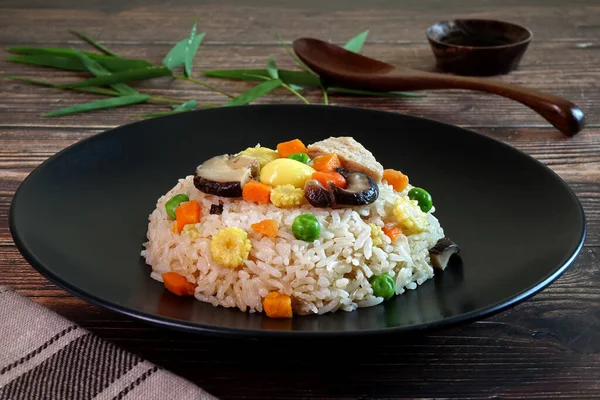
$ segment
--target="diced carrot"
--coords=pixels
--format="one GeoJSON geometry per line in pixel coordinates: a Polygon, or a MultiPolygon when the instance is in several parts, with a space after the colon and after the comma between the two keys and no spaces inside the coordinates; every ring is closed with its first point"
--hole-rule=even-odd
{"type": "Polygon", "coordinates": [[[243,186],[242,192],[242,196],[244,200],[251,202],[262,203],[269,203],[270,196],[271,190],[271,186],[254,180],[251,180],[243,186]]]}
{"type": "Polygon", "coordinates": [[[280,143],[277,145],[277,149],[278,153],[281,158],[287,158],[289,155],[297,153],[309,153],[306,147],[299,139],[295,139],[290,141],[280,143]]]}
{"type": "Polygon", "coordinates": [[[274,220],[270,219],[267,219],[251,225],[251,228],[256,232],[264,235],[270,237],[276,237],[279,229],[278,223],[274,220]]]}
{"type": "Polygon", "coordinates": [[[333,182],[337,186],[343,188],[347,188],[347,183],[344,177],[340,173],[333,171],[320,171],[322,172],[317,171],[312,174],[312,179],[316,180],[324,186],[328,188],[328,182],[333,182]]]}
{"type": "Polygon", "coordinates": [[[391,169],[385,169],[383,175],[383,180],[387,181],[394,189],[396,191],[400,192],[404,190],[407,186],[409,182],[408,176],[399,171],[391,169]]]}
{"type": "Polygon", "coordinates": [[[396,225],[388,226],[387,225],[382,228],[383,233],[390,238],[393,243],[402,233],[402,229],[396,225]]]}
{"type": "Polygon", "coordinates": [[[318,156],[314,158],[312,164],[312,168],[318,171],[334,171],[338,168],[341,168],[342,166],[341,162],[337,154],[333,153],[331,154],[327,154],[318,156]]]}
{"type": "Polygon", "coordinates": [[[184,226],[188,224],[194,224],[200,222],[201,212],[199,203],[195,199],[187,202],[182,203],[176,208],[175,213],[176,213],[177,231],[179,234],[183,230],[184,226]]]}
{"type": "Polygon", "coordinates": [[[268,317],[273,318],[292,318],[293,314],[291,303],[291,297],[287,295],[276,292],[271,292],[265,298],[263,302],[263,307],[265,312],[268,317]]]}
{"type": "Polygon", "coordinates": [[[183,276],[177,273],[173,272],[168,272],[162,274],[163,281],[166,289],[175,294],[179,296],[194,296],[195,286],[191,283],[183,276]]]}

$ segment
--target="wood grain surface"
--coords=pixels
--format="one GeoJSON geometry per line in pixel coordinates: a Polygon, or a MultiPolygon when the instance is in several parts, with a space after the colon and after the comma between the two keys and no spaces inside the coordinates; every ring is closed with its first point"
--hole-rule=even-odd
{"type": "MultiPolygon", "coordinates": [[[[112,127],[134,121],[137,114],[165,110],[164,106],[149,104],[52,119],[40,117],[41,113],[98,97],[31,86],[0,78],[0,285],[6,285],[97,334],[195,382],[221,398],[478,398],[570,398],[577,399],[600,398],[600,59],[600,5],[594,0],[567,1],[549,0],[463,0],[385,0],[285,1],[105,0],[5,0],[0,3],[0,46],[25,45],[85,48],[84,44],[68,33],[69,28],[82,30],[122,55],[146,58],[158,64],[171,46],[187,34],[194,18],[208,33],[193,70],[232,68],[262,68],[272,54],[282,68],[294,66],[276,40],[275,31],[289,41],[302,36],[312,36],[341,43],[365,29],[372,31],[363,53],[390,62],[433,71],[435,64],[424,33],[429,25],[448,18],[496,18],[522,24],[533,30],[534,38],[517,71],[497,79],[524,85],[568,98],[580,106],[587,115],[587,128],[574,138],[565,138],[540,117],[519,104],[495,96],[462,91],[432,91],[422,98],[400,99],[333,96],[332,103],[406,113],[463,126],[505,142],[533,156],[557,172],[578,194],[588,218],[588,237],[572,268],[537,296],[492,318],[439,332],[408,337],[385,336],[373,342],[364,339],[286,342],[195,336],[152,327],[83,302],[48,282],[23,259],[12,242],[8,226],[8,211],[14,191],[31,170],[54,153],[79,140],[112,127]]],[[[218,104],[225,98],[186,82],[162,78],[134,86],[154,95],[218,104]]],[[[0,73],[67,82],[73,79],[73,74],[0,61],[0,73]]],[[[239,93],[250,87],[248,83],[213,79],[209,82],[229,92],[239,93]]],[[[282,91],[262,98],[260,104],[296,101],[282,91]]],[[[321,101],[317,91],[308,97],[312,102],[321,101]]]]}

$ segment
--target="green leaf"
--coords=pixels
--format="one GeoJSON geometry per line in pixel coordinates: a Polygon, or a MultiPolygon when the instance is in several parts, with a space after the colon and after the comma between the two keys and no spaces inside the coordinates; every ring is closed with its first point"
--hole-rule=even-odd
{"type": "Polygon", "coordinates": [[[180,105],[173,110],[174,111],[178,112],[182,111],[186,111],[193,110],[197,108],[198,104],[197,100],[192,99],[180,105]]]}
{"type": "Polygon", "coordinates": [[[118,57],[118,55],[102,45],[93,40],[93,39],[85,34],[71,29],[70,32],[81,39],[88,43],[103,53],[107,55],[118,57]]]}
{"type": "Polygon", "coordinates": [[[223,104],[223,106],[245,105],[266,94],[277,88],[282,86],[283,82],[278,79],[273,79],[261,83],[257,85],[245,92],[223,104]]]}
{"type": "Polygon", "coordinates": [[[165,57],[162,62],[165,67],[172,69],[182,65],[185,67],[185,75],[189,77],[191,74],[192,63],[198,49],[206,33],[203,33],[196,35],[196,22],[193,26],[188,38],[182,40],[174,45],[165,57]]]}
{"type": "Polygon", "coordinates": [[[289,84],[290,88],[291,88],[297,91],[302,90],[303,90],[305,89],[301,86],[293,84],[289,84]]]}
{"type": "MultiPolygon", "coordinates": [[[[81,61],[88,70],[93,74],[98,77],[103,76],[108,76],[112,73],[103,67],[98,63],[89,57],[82,53],[74,49],[76,55],[81,61]]],[[[120,93],[118,94],[125,95],[136,94],[138,92],[129,86],[123,83],[118,83],[110,86],[114,89],[120,93]]]]}
{"type": "MultiPolygon", "coordinates": [[[[204,75],[214,77],[251,81],[256,81],[261,79],[250,75],[261,76],[266,78],[270,77],[266,69],[243,69],[241,70],[215,70],[203,71],[204,75]]],[[[291,84],[309,86],[320,86],[320,81],[318,77],[304,71],[298,71],[279,69],[278,71],[279,77],[285,84],[291,84]]]]}
{"type": "Polygon", "coordinates": [[[70,84],[61,85],[58,87],[71,89],[84,87],[112,85],[118,83],[148,79],[165,76],[171,76],[172,72],[168,69],[164,67],[152,67],[150,68],[146,68],[116,72],[109,75],[92,78],[84,81],[70,84]]]}
{"type": "Polygon", "coordinates": [[[270,77],[274,79],[279,79],[278,69],[275,60],[271,57],[270,57],[267,64],[267,72],[270,77]]]}
{"type": "MultiPolygon", "coordinates": [[[[8,51],[16,54],[27,55],[50,55],[68,57],[75,57],[75,51],[71,48],[43,48],[24,46],[12,46],[7,49],[8,51]]],[[[96,60],[101,59],[121,59],[121,57],[82,51],[82,53],[91,58],[96,60]]],[[[137,61],[142,61],[146,64],[150,65],[149,61],[141,60],[137,61]]],[[[132,59],[124,58],[131,61],[132,59]]]]}
{"type": "MultiPolygon", "coordinates": [[[[7,75],[0,75],[1,76],[7,79],[13,80],[36,85],[41,86],[54,88],[63,90],[67,90],[60,87],[60,85],[45,81],[37,80],[26,78],[18,77],[7,75]]],[[[113,90],[95,87],[89,87],[85,88],[72,89],[79,91],[92,93],[113,96],[117,96],[120,94],[113,90]]]]}
{"type": "Polygon", "coordinates": [[[178,111],[170,110],[172,111],[168,111],[155,113],[143,114],[139,116],[142,118],[151,118],[169,115],[177,114],[182,112],[184,111],[178,111]]]}
{"type": "MultiPolygon", "coordinates": [[[[154,113],[141,115],[142,118],[150,118],[162,116],[169,115],[195,110],[198,106],[197,100],[190,100],[174,108],[173,110],[164,112],[154,113]]],[[[204,104],[203,107],[206,108],[215,107],[215,106],[204,104]]]]}
{"type": "Polygon", "coordinates": [[[330,93],[339,93],[355,95],[359,95],[377,97],[424,97],[427,95],[420,93],[394,92],[383,92],[362,90],[345,88],[331,87],[326,90],[330,93]]]}
{"type": "Polygon", "coordinates": [[[185,57],[188,40],[189,39],[185,39],[175,44],[167,54],[161,63],[167,68],[172,69],[181,65],[185,63],[185,57]]]}
{"type": "Polygon", "coordinates": [[[94,101],[92,102],[79,104],[63,108],[44,114],[44,116],[49,117],[61,116],[65,115],[109,108],[112,108],[145,102],[151,99],[151,96],[146,94],[135,94],[133,95],[116,97],[94,101]]]}
{"type": "Polygon", "coordinates": [[[365,41],[369,33],[369,30],[366,30],[348,41],[343,47],[347,50],[357,53],[360,53],[363,47],[365,41]]]}
{"type": "Polygon", "coordinates": [[[186,53],[184,71],[186,76],[191,76],[192,67],[193,61],[196,55],[198,49],[206,33],[201,33],[194,38],[188,48],[186,53]]]}
{"type": "MultiPolygon", "coordinates": [[[[21,63],[55,68],[64,70],[77,71],[88,71],[82,63],[77,57],[73,51],[69,49],[69,53],[60,51],[56,55],[49,53],[44,53],[15,56],[7,56],[5,60],[21,63]]],[[[145,68],[153,66],[148,61],[135,59],[129,59],[100,55],[90,56],[91,53],[83,53],[95,60],[105,68],[112,72],[124,71],[124,70],[145,68]]]]}

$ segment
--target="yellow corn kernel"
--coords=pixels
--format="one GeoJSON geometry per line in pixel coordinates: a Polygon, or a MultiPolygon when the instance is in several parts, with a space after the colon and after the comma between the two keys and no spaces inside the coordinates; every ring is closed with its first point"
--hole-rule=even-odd
{"type": "Polygon", "coordinates": [[[188,224],[183,227],[182,233],[186,234],[193,240],[194,240],[200,237],[200,233],[194,224],[188,224]]]}
{"type": "Polygon", "coordinates": [[[383,238],[384,232],[383,234],[382,228],[372,223],[368,224],[371,229],[370,237],[372,238],[373,246],[381,246],[383,243],[383,238]]]}
{"type": "Polygon", "coordinates": [[[236,155],[246,155],[250,157],[254,158],[258,160],[261,168],[265,166],[268,163],[280,157],[277,151],[264,147],[258,147],[250,147],[236,155]]]}
{"type": "Polygon", "coordinates": [[[247,236],[247,233],[241,229],[235,227],[231,227],[220,230],[211,240],[210,247],[213,259],[218,263],[229,268],[236,268],[242,265],[248,257],[251,247],[251,243],[247,236]]]}
{"type": "Polygon", "coordinates": [[[393,212],[397,222],[405,235],[417,234],[424,231],[427,227],[427,216],[420,208],[416,200],[411,200],[406,196],[402,196],[397,199],[394,205],[393,212]]]}
{"type": "Polygon", "coordinates": [[[285,185],[277,186],[271,190],[270,199],[275,206],[283,208],[297,206],[301,204],[304,198],[304,190],[295,187],[291,184],[287,184],[285,185]]]}

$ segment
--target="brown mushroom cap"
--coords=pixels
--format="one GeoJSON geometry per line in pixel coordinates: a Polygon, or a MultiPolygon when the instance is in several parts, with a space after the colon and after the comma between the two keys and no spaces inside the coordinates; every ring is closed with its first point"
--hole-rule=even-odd
{"type": "Polygon", "coordinates": [[[379,187],[371,177],[365,173],[338,168],[337,170],[345,179],[347,183],[347,189],[342,188],[330,183],[330,189],[333,193],[336,204],[345,205],[365,205],[370,204],[377,200],[379,193],[379,187]]]}
{"type": "Polygon", "coordinates": [[[306,182],[304,190],[305,192],[305,197],[310,204],[315,207],[332,207],[335,203],[335,199],[333,193],[319,182],[316,180],[311,179],[306,182]]]}
{"type": "Polygon", "coordinates": [[[233,156],[227,155],[221,155],[212,158],[197,167],[194,179],[194,185],[202,192],[209,194],[226,197],[242,197],[242,187],[250,180],[258,176],[260,166],[257,159],[244,155],[233,156]]]}

